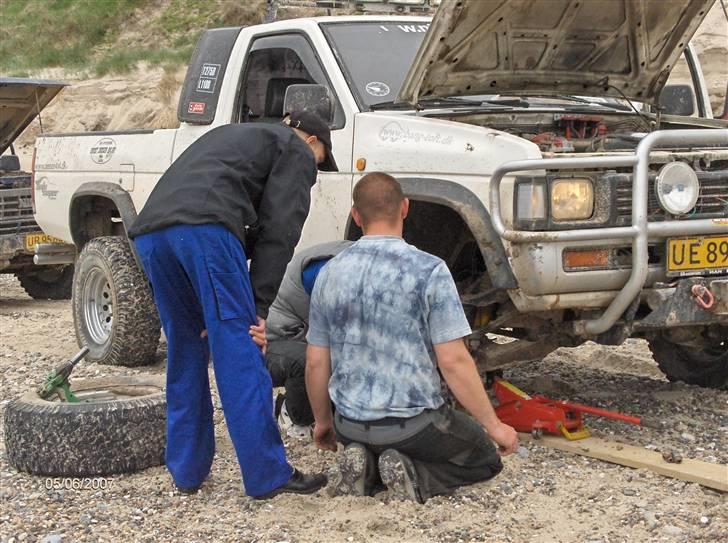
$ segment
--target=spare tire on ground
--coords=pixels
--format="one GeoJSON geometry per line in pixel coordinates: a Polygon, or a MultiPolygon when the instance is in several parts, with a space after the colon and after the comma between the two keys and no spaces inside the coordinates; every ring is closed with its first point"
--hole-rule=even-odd
{"type": "Polygon", "coordinates": [[[166,407],[163,376],[118,376],[106,378],[72,380],[71,389],[82,403],[70,403],[54,397],[43,399],[34,390],[7,404],[4,417],[6,453],[10,464],[19,470],[33,474],[51,476],[82,477],[128,473],[163,464],[166,439],[166,407]]]}

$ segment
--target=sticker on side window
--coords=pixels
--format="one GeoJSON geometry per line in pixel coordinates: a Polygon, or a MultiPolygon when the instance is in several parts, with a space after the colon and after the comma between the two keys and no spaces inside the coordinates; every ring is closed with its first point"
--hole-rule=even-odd
{"type": "Polygon", "coordinates": [[[221,66],[220,64],[204,63],[201,68],[197,86],[197,92],[214,93],[220,70],[221,66]]]}
{"type": "Polygon", "coordinates": [[[188,108],[188,113],[195,114],[204,114],[205,110],[205,103],[203,102],[190,102],[188,108]]]}

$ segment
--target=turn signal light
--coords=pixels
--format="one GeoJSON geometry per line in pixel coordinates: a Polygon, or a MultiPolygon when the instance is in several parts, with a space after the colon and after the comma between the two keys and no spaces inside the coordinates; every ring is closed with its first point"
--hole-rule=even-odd
{"type": "Polygon", "coordinates": [[[599,269],[608,268],[609,262],[610,250],[602,249],[604,250],[574,250],[564,251],[563,258],[564,269],[567,271],[575,269],[599,269]]]}

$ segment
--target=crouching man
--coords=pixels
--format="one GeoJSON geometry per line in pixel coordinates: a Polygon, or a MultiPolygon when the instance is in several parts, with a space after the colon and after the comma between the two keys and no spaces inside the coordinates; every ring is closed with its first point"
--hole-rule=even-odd
{"type": "Polygon", "coordinates": [[[311,438],[311,429],[314,419],[308,399],[304,379],[306,355],[306,334],[308,329],[310,297],[318,275],[330,259],[351,245],[352,241],[341,240],[315,245],[297,253],[288,265],[276,297],[269,310],[265,330],[255,330],[264,333],[267,341],[266,362],[274,387],[285,387],[285,394],[276,397],[276,416],[280,430],[290,437],[306,440],[311,438]]]}
{"type": "Polygon", "coordinates": [[[498,420],[463,338],[471,333],[451,274],[443,260],[414,248],[401,238],[409,204],[395,178],[382,173],[371,173],[362,178],[354,189],[352,214],[365,236],[331,260],[318,276],[311,298],[306,374],[306,385],[315,419],[314,440],[319,448],[335,451],[337,437],[346,447],[339,461],[340,477],[333,485],[333,494],[371,495],[381,479],[393,498],[423,502],[434,495],[447,494],[461,486],[492,478],[503,469],[499,455],[514,453],[518,444],[516,430],[498,420]],[[438,368],[456,398],[472,416],[444,405],[438,368]],[[333,418],[331,400],[337,409],[333,418]]]}

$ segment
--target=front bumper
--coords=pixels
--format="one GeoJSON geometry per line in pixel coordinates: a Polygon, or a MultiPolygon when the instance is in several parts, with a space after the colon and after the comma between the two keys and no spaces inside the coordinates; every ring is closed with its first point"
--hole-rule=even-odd
{"type": "Polygon", "coordinates": [[[671,130],[651,133],[641,141],[634,155],[620,156],[512,161],[504,164],[493,173],[490,188],[490,210],[494,228],[503,239],[515,243],[537,244],[547,247],[562,243],[595,242],[632,242],[632,260],[628,278],[600,316],[594,319],[575,321],[574,326],[575,333],[582,336],[594,336],[605,332],[610,329],[641,294],[649,276],[649,242],[663,240],[670,236],[704,235],[728,232],[725,220],[701,219],[686,221],[672,221],[648,222],[648,180],[650,156],[651,151],[660,145],[684,147],[719,144],[728,145],[728,129],[702,129],[698,130],[671,130]],[[501,214],[500,189],[502,178],[508,173],[539,170],[578,170],[598,168],[612,168],[633,167],[632,225],[599,229],[581,229],[558,231],[527,231],[510,229],[506,227],[501,214]]]}

